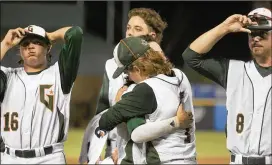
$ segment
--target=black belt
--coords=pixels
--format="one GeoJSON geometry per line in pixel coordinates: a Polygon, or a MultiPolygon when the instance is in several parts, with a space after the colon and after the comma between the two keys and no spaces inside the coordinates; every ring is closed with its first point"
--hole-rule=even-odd
{"type": "MultiPolygon", "coordinates": [[[[35,150],[15,150],[15,156],[23,158],[31,158],[38,157],[35,152],[35,150]]],[[[47,147],[44,147],[44,149],[43,147],[45,155],[51,154],[53,151],[53,147],[51,146],[47,147]]],[[[5,152],[10,155],[10,148],[6,147],[7,151],[5,152]]]]}
{"type": "MultiPolygon", "coordinates": [[[[243,157],[242,155],[242,163],[246,165],[249,164],[266,164],[266,160],[265,157],[243,157]]],[[[235,162],[235,157],[236,157],[235,155],[231,155],[231,162],[235,162]]]]}

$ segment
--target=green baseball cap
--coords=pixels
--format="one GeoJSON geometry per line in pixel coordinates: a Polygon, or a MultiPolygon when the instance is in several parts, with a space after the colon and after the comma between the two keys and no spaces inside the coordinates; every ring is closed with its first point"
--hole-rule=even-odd
{"type": "Polygon", "coordinates": [[[146,51],[150,49],[150,47],[147,41],[139,37],[127,37],[129,38],[122,39],[119,43],[114,53],[114,59],[118,66],[113,75],[113,77],[114,79],[120,76],[128,66],[129,66],[136,60],[140,57],[144,55],[146,51]]]}

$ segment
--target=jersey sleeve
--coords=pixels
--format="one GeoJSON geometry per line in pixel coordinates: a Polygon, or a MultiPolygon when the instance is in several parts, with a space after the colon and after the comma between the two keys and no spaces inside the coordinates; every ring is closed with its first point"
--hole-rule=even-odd
{"type": "Polygon", "coordinates": [[[76,26],[71,28],[66,32],[64,39],[65,39],[65,43],[62,48],[60,52],[58,63],[59,63],[59,67],[61,80],[61,86],[64,94],[68,94],[69,93],[74,82],[76,78],[78,70],[80,58],[81,50],[82,39],[82,35],[83,33],[81,28],[76,26]]]}
{"type": "Polygon", "coordinates": [[[130,119],[128,123],[128,128],[134,128],[130,130],[129,129],[130,136],[134,143],[141,143],[148,142],[171,133],[174,133],[177,129],[181,129],[177,127],[174,126],[176,125],[172,123],[175,123],[174,118],[176,117],[172,117],[172,118],[151,122],[143,123],[145,122],[143,119],[137,118],[130,119]]]}
{"type": "MultiPolygon", "coordinates": [[[[149,127],[148,123],[147,125],[144,117],[134,117],[136,118],[129,119],[127,122],[127,127],[129,135],[131,136],[132,132],[137,128],[142,125],[146,126],[148,129],[149,127]]],[[[145,130],[145,127],[142,129],[145,130]]]]}
{"type": "Polygon", "coordinates": [[[202,55],[199,54],[188,47],[183,53],[183,58],[186,63],[193,69],[202,75],[212,80],[220,85],[224,88],[226,88],[227,84],[227,76],[228,70],[229,60],[224,58],[218,59],[206,57],[202,55]]]}
{"type": "Polygon", "coordinates": [[[123,122],[127,122],[130,119],[136,117],[144,117],[144,115],[152,113],[156,110],[157,106],[155,95],[151,87],[145,83],[141,83],[137,85],[136,85],[134,89],[130,92],[127,93],[122,96],[122,99],[113,106],[108,109],[108,111],[103,114],[100,119],[99,124],[100,129],[106,130],[109,131],[111,130],[119,124],[123,122]]]}
{"type": "Polygon", "coordinates": [[[103,77],[102,87],[101,87],[98,99],[96,110],[96,114],[98,114],[106,109],[108,109],[110,107],[109,102],[109,97],[108,99],[109,93],[109,80],[108,76],[106,72],[106,69],[103,77]]]}

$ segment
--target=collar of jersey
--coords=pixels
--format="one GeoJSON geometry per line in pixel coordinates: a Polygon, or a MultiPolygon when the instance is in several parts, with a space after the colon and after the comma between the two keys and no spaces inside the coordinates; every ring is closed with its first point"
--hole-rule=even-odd
{"type": "Polygon", "coordinates": [[[156,77],[163,80],[167,82],[175,85],[179,85],[180,84],[180,80],[179,77],[176,76],[172,77],[162,74],[158,74],[160,75],[154,76],[156,77]]]}
{"type": "Polygon", "coordinates": [[[48,67],[40,71],[34,72],[26,72],[28,76],[29,75],[37,75],[41,73],[43,71],[47,69],[48,69],[48,67]]]}

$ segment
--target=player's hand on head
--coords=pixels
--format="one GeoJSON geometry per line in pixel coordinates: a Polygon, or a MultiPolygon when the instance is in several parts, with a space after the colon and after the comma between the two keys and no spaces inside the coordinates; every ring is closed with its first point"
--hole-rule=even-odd
{"type": "Polygon", "coordinates": [[[234,32],[242,32],[251,33],[251,31],[245,27],[249,25],[253,25],[257,24],[256,22],[252,22],[251,19],[244,15],[236,14],[230,16],[221,24],[226,27],[229,33],[234,32]]]}
{"type": "Polygon", "coordinates": [[[54,36],[54,33],[46,32],[46,35],[52,44],[55,40],[56,40],[54,36]]]}
{"type": "Polygon", "coordinates": [[[180,128],[185,128],[183,129],[191,127],[191,125],[193,121],[193,116],[192,112],[188,111],[190,112],[185,111],[181,103],[178,108],[177,114],[176,116],[177,120],[177,124],[178,124],[180,128]]]}
{"type": "Polygon", "coordinates": [[[5,37],[2,42],[4,42],[4,44],[10,48],[11,48],[19,43],[24,37],[27,31],[28,30],[26,30],[22,28],[19,27],[15,29],[10,29],[7,33],[5,37]]]}

